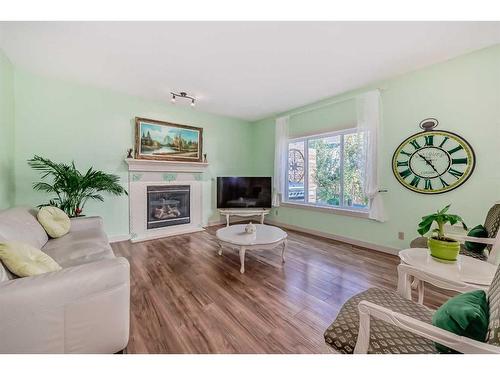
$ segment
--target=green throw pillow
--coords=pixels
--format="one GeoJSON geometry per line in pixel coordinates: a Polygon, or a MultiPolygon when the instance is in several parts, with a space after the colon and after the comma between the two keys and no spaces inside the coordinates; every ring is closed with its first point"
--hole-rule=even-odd
{"type": "MultiPolygon", "coordinates": [[[[483,225],[477,225],[468,232],[468,236],[475,237],[483,238],[487,238],[488,237],[488,233],[486,229],[483,225]]],[[[480,253],[481,252],[485,249],[487,245],[485,244],[470,242],[465,242],[464,245],[465,246],[467,250],[480,253]]]]}
{"type": "MultiPolygon", "coordinates": [[[[478,290],[458,295],[450,299],[435,312],[432,318],[433,325],[461,336],[465,336],[472,339],[484,342],[487,334],[489,319],[489,309],[486,294],[483,290],[478,290]]],[[[457,353],[457,352],[440,344],[435,343],[437,350],[442,353],[457,353]]]]}

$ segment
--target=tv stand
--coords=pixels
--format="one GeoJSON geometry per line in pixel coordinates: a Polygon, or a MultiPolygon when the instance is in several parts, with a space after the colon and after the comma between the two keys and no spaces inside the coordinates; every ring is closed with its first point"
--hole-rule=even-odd
{"type": "Polygon", "coordinates": [[[220,214],[226,217],[226,227],[228,227],[230,223],[230,216],[248,217],[255,216],[260,216],[260,223],[263,224],[265,215],[270,214],[270,209],[245,209],[220,209],[218,210],[220,214]]]}

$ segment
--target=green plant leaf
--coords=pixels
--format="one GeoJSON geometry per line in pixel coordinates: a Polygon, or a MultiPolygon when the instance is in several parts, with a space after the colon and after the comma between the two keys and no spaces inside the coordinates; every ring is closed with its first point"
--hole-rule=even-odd
{"type": "Polygon", "coordinates": [[[114,175],[95,170],[91,167],[83,174],[77,170],[73,160],[70,164],[56,163],[46,158],[35,155],[32,159],[28,160],[28,164],[35,170],[41,172],[41,180],[50,179],[50,182],[43,181],[33,184],[34,189],[50,193],[54,193],[58,196],[50,199],[49,204],[54,205],[65,211],[70,216],[74,216],[78,208],[82,209],[88,199],[103,201],[105,197],[100,193],[107,193],[118,196],[123,194],[128,195],[127,191],[119,184],[119,177],[114,175]]]}

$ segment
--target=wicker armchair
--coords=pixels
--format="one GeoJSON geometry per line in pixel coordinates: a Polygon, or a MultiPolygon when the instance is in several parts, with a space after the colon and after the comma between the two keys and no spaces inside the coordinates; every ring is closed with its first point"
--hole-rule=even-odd
{"type": "Polygon", "coordinates": [[[487,341],[483,342],[457,335],[432,325],[431,321],[433,312],[426,307],[385,289],[373,288],[354,296],[343,305],[336,319],[324,333],[325,342],[335,350],[341,353],[412,354],[424,354],[437,353],[434,343],[439,343],[462,353],[495,353],[500,354],[500,266],[497,270],[487,294],[489,309],[489,323],[487,341]]]}

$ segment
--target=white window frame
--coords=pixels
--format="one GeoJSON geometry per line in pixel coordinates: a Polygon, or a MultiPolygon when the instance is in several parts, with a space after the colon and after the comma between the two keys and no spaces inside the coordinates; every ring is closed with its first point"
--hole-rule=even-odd
{"type": "Polygon", "coordinates": [[[289,178],[288,157],[287,161],[285,177],[286,181],[285,188],[285,196],[282,205],[286,206],[311,209],[321,211],[334,212],[350,216],[363,217],[368,217],[368,213],[369,207],[359,208],[346,206],[344,200],[344,136],[357,133],[357,128],[354,127],[337,131],[334,131],[291,138],[287,139],[287,153],[291,143],[304,142],[304,202],[289,200],[289,178]],[[308,201],[309,197],[309,188],[308,184],[309,176],[309,160],[308,156],[309,142],[314,140],[336,136],[340,136],[340,195],[341,197],[339,206],[335,206],[318,203],[311,203],[308,201]]]}

